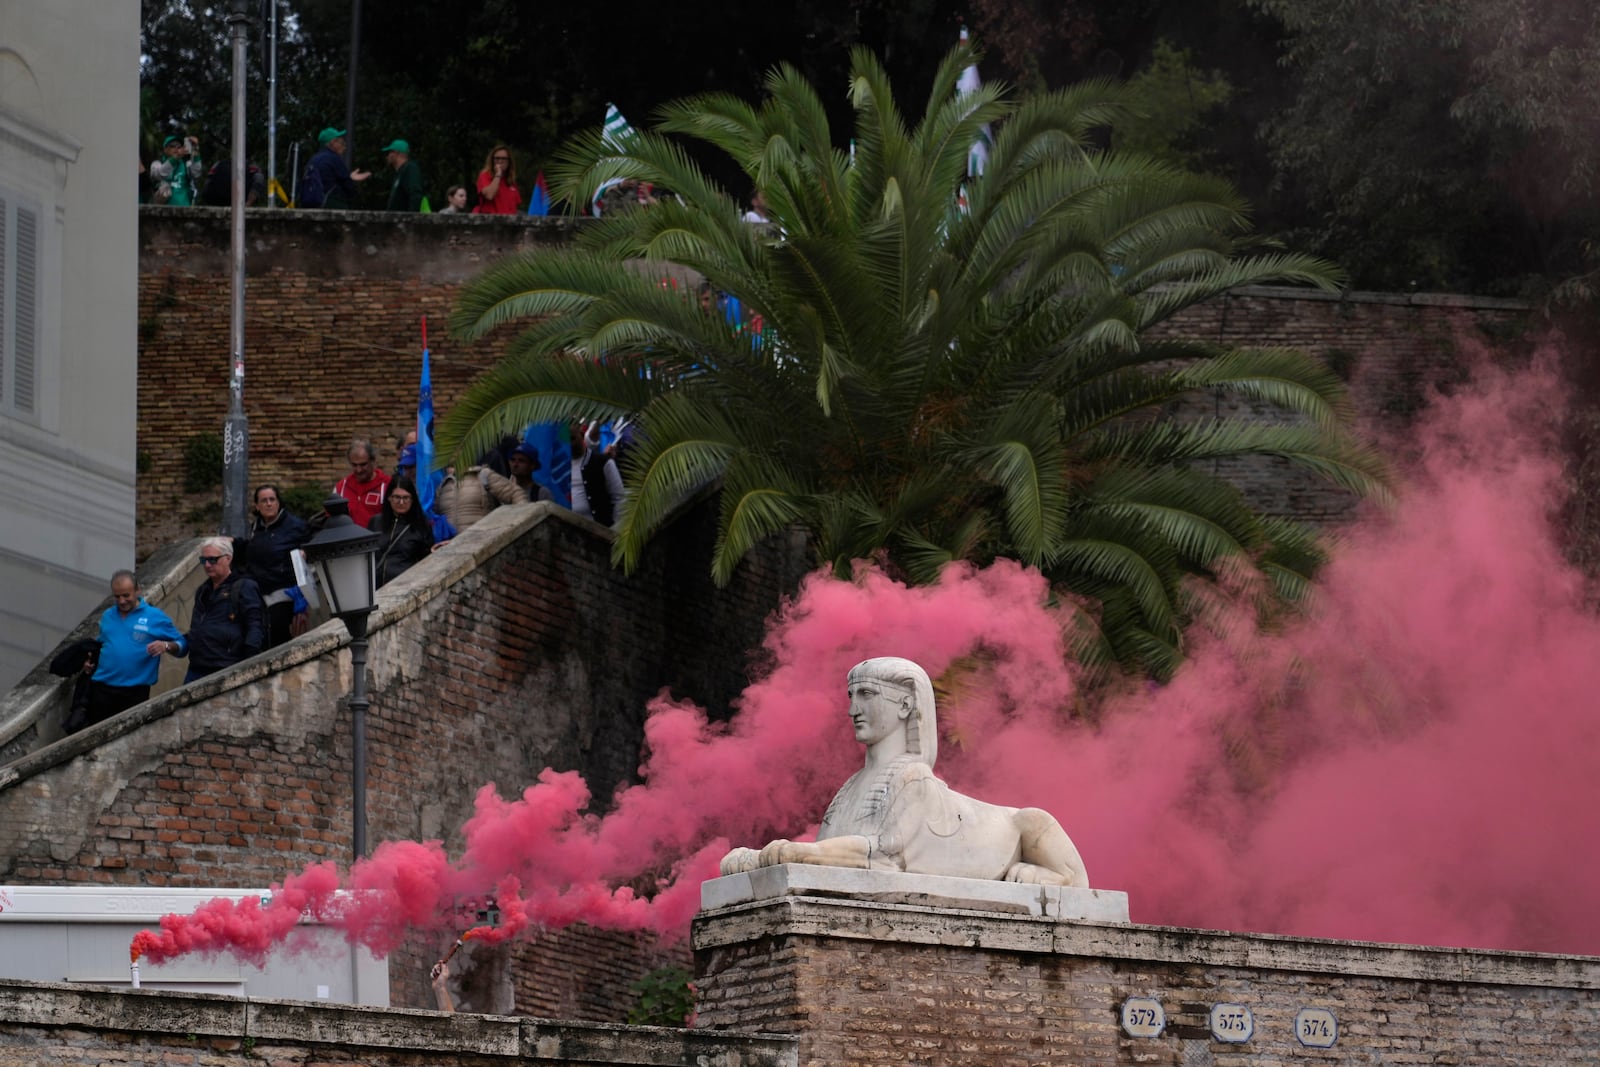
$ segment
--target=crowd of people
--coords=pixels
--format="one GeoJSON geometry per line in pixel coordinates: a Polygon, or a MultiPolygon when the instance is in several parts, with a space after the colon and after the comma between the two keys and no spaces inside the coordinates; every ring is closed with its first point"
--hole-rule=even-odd
{"type": "MultiPolygon", "coordinates": [[[[437,207],[430,202],[423,173],[407,139],[393,138],[380,150],[390,173],[390,187],[384,206],[387,211],[519,215],[527,206],[510,146],[498,143],[489,151],[473,186],[454,184],[447,187],[437,207]]],[[[160,206],[228,206],[231,202],[232,172],[229,158],[205,168],[197,137],[174,135],[165,138],[159,157],[140,169],[146,184],[141,190],[141,199],[160,206]]],[[[347,162],[347,131],[328,126],[318,134],[318,148],[298,176],[293,193],[295,207],[346,211],[361,206],[360,187],[373,177],[372,171],[351,167],[347,162]]],[[[260,168],[253,164],[248,166],[247,207],[264,202],[267,190],[260,168]]]]}
{"type": "MultiPolygon", "coordinates": [[[[528,195],[520,185],[513,150],[504,143],[491,147],[474,182],[447,185],[437,205],[430,200],[423,171],[408,140],[394,137],[382,149],[391,182],[383,210],[395,212],[454,214],[517,215],[528,209],[528,195]]],[[[159,157],[141,170],[149,183],[140,196],[154,204],[226,206],[231,204],[232,163],[226,158],[205,169],[197,137],[173,135],[166,137],[159,157]]],[[[297,208],[347,210],[362,206],[361,187],[374,176],[372,171],[352,167],[348,161],[348,131],[329,126],[318,133],[318,148],[298,176],[291,195],[297,208]]],[[[605,183],[596,191],[588,211],[596,216],[656,203],[662,193],[651,184],[630,178],[605,183]]],[[[268,185],[258,166],[249,165],[245,202],[250,206],[265,202],[268,185]]],[[[767,223],[765,203],[757,191],[743,219],[755,223],[767,223]]]]}
{"type": "MultiPolygon", "coordinates": [[[[51,671],[74,679],[73,699],[62,725],[67,734],[99,722],[147,700],[163,655],[187,659],[186,684],[284,643],[308,629],[311,607],[294,560],[328,515],[296,516],[286,508],[278,485],[267,482],[254,489],[248,532],[239,538],[215,537],[203,541],[198,559],[205,576],[195,592],[188,630],[180,630],[169,615],[145,600],[133,571],[119,569],[111,578],[112,605],[101,614],[98,636],[71,644],[52,661],[51,671]]],[[[626,426],[574,425],[561,458],[571,457],[564,484],[550,476],[557,457],[546,440],[547,456],[530,440],[510,436],[463,471],[446,467],[433,495],[434,514],[427,513],[418,484],[415,429],[396,439],[396,473],[384,472],[372,441],[357,437],[346,450],[349,473],[333,484],[331,492],[345,501],[352,521],[378,535],[375,568],[379,587],[399,577],[460,531],[467,529],[496,508],[551,500],[608,526],[614,522],[624,493],[617,457],[628,441],[626,426]]]]}

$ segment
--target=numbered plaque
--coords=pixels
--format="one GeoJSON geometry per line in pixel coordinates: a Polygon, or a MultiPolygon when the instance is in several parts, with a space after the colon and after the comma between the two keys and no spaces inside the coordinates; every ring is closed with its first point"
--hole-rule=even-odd
{"type": "Polygon", "coordinates": [[[1213,1006],[1210,1012],[1210,1028],[1212,1036],[1216,1041],[1228,1043],[1246,1043],[1253,1037],[1253,1017],[1251,1011],[1245,1006],[1227,1003],[1220,1003],[1213,1006]]]}
{"type": "Polygon", "coordinates": [[[1298,1040],[1303,1046],[1317,1048],[1330,1048],[1336,1043],[1338,1035],[1338,1025],[1335,1016],[1329,1010],[1314,1008],[1306,1008],[1298,1012],[1295,1018],[1295,1033],[1298,1040]]]}
{"type": "Polygon", "coordinates": [[[1147,1038],[1159,1037],[1163,1032],[1166,1021],[1164,1010],[1158,1000],[1141,997],[1130,997],[1124,1001],[1121,1010],[1121,1022],[1124,1032],[1132,1037],[1147,1038]]]}

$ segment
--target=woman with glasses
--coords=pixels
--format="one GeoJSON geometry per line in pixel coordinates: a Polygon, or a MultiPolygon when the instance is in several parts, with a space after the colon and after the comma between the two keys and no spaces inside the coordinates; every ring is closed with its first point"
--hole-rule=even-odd
{"type": "Polygon", "coordinates": [[[515,182],[515,167],[510,148],[500,143],[492,149],[477,180],[478,202],[472,212],[478,214],[517,214],[520,208],[520,194],[515,182]]]}
{"type": "Polygon", "coordinates": [[[370,520],[368,529],[381,535],[376,566],[378,587],[382,586],[428,555],[433,545],[431,526],[417,498],[414,482],[402,475],[394,479],[384,500],[382,513],[370,520]]]}
{"type": "Polygon", "coordinates": [[[308,623],[307,604],[296,583],[291,553],[311,538],[307,523],[283,507],[278,486],[264,483],[256,489],[254,496],[254,514],[247,537],[235,539],[235,563],[239,570],[257,583],[266,607],[267,633],[266,648],[277,647],[305,630],[308,623]]]}

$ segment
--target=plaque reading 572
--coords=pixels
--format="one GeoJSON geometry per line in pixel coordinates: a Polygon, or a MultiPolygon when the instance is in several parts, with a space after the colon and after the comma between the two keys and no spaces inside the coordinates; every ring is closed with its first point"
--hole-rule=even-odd
{"type": "Polygon", "coordinates": [[[1124,1001],[1121,1011],[1121,1021],[1124,1032],[1133,1037],[1151,1038],[1160,1036],[1164,1029],[1166,1020],[1164,1010],[1159,1001],[1152,998],[1130,997],[1124,1001]]]}

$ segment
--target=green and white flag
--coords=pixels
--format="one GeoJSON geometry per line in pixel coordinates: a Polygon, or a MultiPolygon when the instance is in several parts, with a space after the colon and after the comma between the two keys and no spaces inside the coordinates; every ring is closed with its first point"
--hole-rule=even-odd
{"type": "MultiPolygon", "coordinates": [[[[608,102],[603,123],[603,140],[609,146],[621,149],[626,141],[634,136],[635,132],[615,104],[608,102]]],[[[601,201],[605,190],[621,182],[622,178],[612,178],[601,183],[594,193],[591,200],[591,214],[597,217],[602,214],[601,201]]]]}
{"type": "Polygon", "coordinates": [[[608,102],[603,125],[603,133],[606,141],[619,146],[627,139],[633,136],[634,130],[620,112],[616,105],[608,102]]]}

